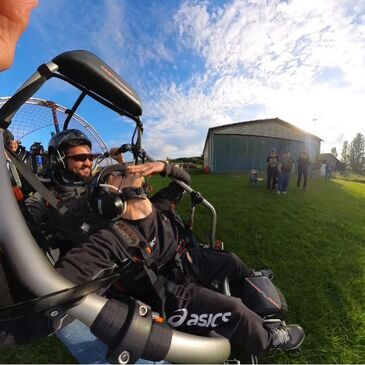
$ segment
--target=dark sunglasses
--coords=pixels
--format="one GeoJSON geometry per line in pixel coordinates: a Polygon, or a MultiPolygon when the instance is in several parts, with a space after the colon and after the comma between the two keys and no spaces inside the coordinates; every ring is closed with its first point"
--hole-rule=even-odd
{"type": "Polygon", "coordinates": [[[88,160],[92,162],[94,158],[94,156],[93,154],[89,154],[85,153],[86,154],[80,154],[67,156],[66,158],[69,159],[73,159],[75,161],[86,162],[84,161],[88,160]]]}

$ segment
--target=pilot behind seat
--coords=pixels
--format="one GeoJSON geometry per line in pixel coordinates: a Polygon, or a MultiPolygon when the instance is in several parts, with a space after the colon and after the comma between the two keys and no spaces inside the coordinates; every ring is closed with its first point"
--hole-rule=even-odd
{"type": "Polygon", "coordinates": [[[49,190],[54,193],[60,204],[58,210],[49,205],[40,194],[36,193],[25,201],[28,209],[30,218],[29,226],[39,244],[59,249],[61,257],[71,248],[87,240],[88,236],[103,227],[107,223],[91,209],[88,200],[88,183],[92,176],[92,166],[93,156],[91,152],[92,144],[86,135],[77,129],[70,129],[55,134],[51,139],[48,146],[48,153],[49,159],[48,174],[50,181],[49,190]],[[60,208],[67,207],[66,213],[62,214],[60,208]]]}

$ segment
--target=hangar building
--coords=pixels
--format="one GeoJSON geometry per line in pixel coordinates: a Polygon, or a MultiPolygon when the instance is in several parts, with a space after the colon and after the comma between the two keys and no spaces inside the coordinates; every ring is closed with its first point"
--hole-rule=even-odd
{"type": "Polygon", "coordinates": [[[266,170],[266,160],[272,149],[276,149],[276,151],[279,155],[286,151],[290,151],[292,158],[296,161],[302,151],[306,150],[311,161],[317,161],[320,153],[320,146],[322,139],[295,126],[278,118],[268,119],[256,120],[224,125],[211,128],[208,131],[203,151],[204,167],[209,169],[210,172],[217,173],[238,173],[247,172],[253,169],[261,171],[266,170]]]}

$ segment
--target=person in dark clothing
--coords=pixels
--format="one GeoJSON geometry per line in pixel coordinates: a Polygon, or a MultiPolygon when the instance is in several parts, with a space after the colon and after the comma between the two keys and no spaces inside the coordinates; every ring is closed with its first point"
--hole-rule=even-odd
{"type": "Polygon", "coordinates": [[[280,170],[279,175],[278,190],[278,194],[282,194],[286,195],[289,183],[290,176],[292,169],[294,161],[293,160],[290,156],[290,151],[285,151],[287,152],[284,152],[280,160],[280,170]]]}
{"type": "Polygon", "coordinates": [[[325,171],[325,180],[330,180],[332,171],[333,171],[333,164],[327,161],[326,160],[325,171]]]}
{"type": "Polygon", "coordinates": [[[279,174],[278,173],[279,159],[277,155],[275,150],[273,149],[267,159],[267,192],[272,191],[274,191],[277,183],[279,174]]]}
{"type": "Polygon", "coordinates": [[[302,175],[304,177],[303,186],[303,190],[306,190],[307,184],[308,171],[310,164],[309,158],[307,153],[305,150],[300,156],[297,161],[298,165],[298,173],[297,188],[300,188],[301,179],[302,175]]]}
{"type": "Polygon", "coordinates": [[[50,244],[60,249],[60,255],[65,254],[68,250],[76,245],[86,241],[88,236],[108,224],[90,206],[88,199],[88,183],[92,177],[92,165],[91,142],[84,133],[75,129],[69,129],[54,135],[49,142],[48,152],[50,161],[49,174],[51,181],[49,189],[60,200],[60,206],[58,210],[47,204],[40,194],[36,193],[29,198],[25,202],[30,218],[29,227],[39,242],[45,236],[52,236],[52,242],[43,242],[46,246],[50,244]],[[61,208],[67,208],[67,212],[63,214],[59,213],[61,208]]]}
{"type": "MultiPolygon", "coordinates": [[[[119,202],[115,205],[120,207],[119,215],[108,228],[103,229],[89,237],[89,241],[69,251],[57,264],[57,269],[62,275],[76,283],[82,283],[118,266],[127,268],[122,272],[121,283],[128,295],[146,302],[155,310],[164,310],[168,323],[179,330],[195,334],[206,335],[213,331],[244,347],[253,354],[261,354],[270,348],[292,349],[298,347],[304,339],[304,331],[299,325],[289,325],[273,330],[267,329],[263,319],[246,307],[239,298],[227,296],[212,289],[209,284],[212,280],[242,280],[251,274],[251,270],[234,254],[200,247],[189,248],[192,239],[191,232],[181,225],[174,212],[175,205],[183,193],[183,189],[175,182],[158,192],[149,200],[145,195],[144,177],[156,173],[170,176],[189,183],[191,178],[186,172],[170,164],[157,162],[125,167],[111,173],[106,180],[99,180],[99,184],[110,191],[99,191],[95,184],[90,196],[96,196],[99,211],[104,212],[100,205],[106,198],[105,194],[114,191],[123,198],[124,203],[119,202]],[[167,279],[166,296],[161,299],[158,282],[153,284],[150,271],[145,271],[138,265],[130,266],[126,249],[126,242],[135,255],[135,247],[143,247],[144,257],[159,275],[167,279]]],[[[100,320],[90,328],[96,337],[113,315],[103,308],[99,316],[100,320]]],[[[115,339],[101,339],[107,343],[115,343],[115,339]]]]}

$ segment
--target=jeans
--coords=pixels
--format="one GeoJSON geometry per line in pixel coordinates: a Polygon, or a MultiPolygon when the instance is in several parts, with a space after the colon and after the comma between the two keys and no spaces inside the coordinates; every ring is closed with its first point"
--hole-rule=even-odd
{"type": "MultiPolygon", "coordinates": [[[[107,364],[106,355],[108,350],[107,346],[93,335],[88,327],[79,320],[75,320],[56,333],[57,336],[63,343],[80,364],[107,364]]],[[[143,364],[168,363],[163,361],[159,362],[153,362],[148,360],[140,359],[135,364],[143,364]]]]}
{"type": "Polygon", "coordinates": [[[290,175],[290,172],[280,172],[278,187],[278,191],[282,192],[286,192],[288,188],[290,175]]]}

